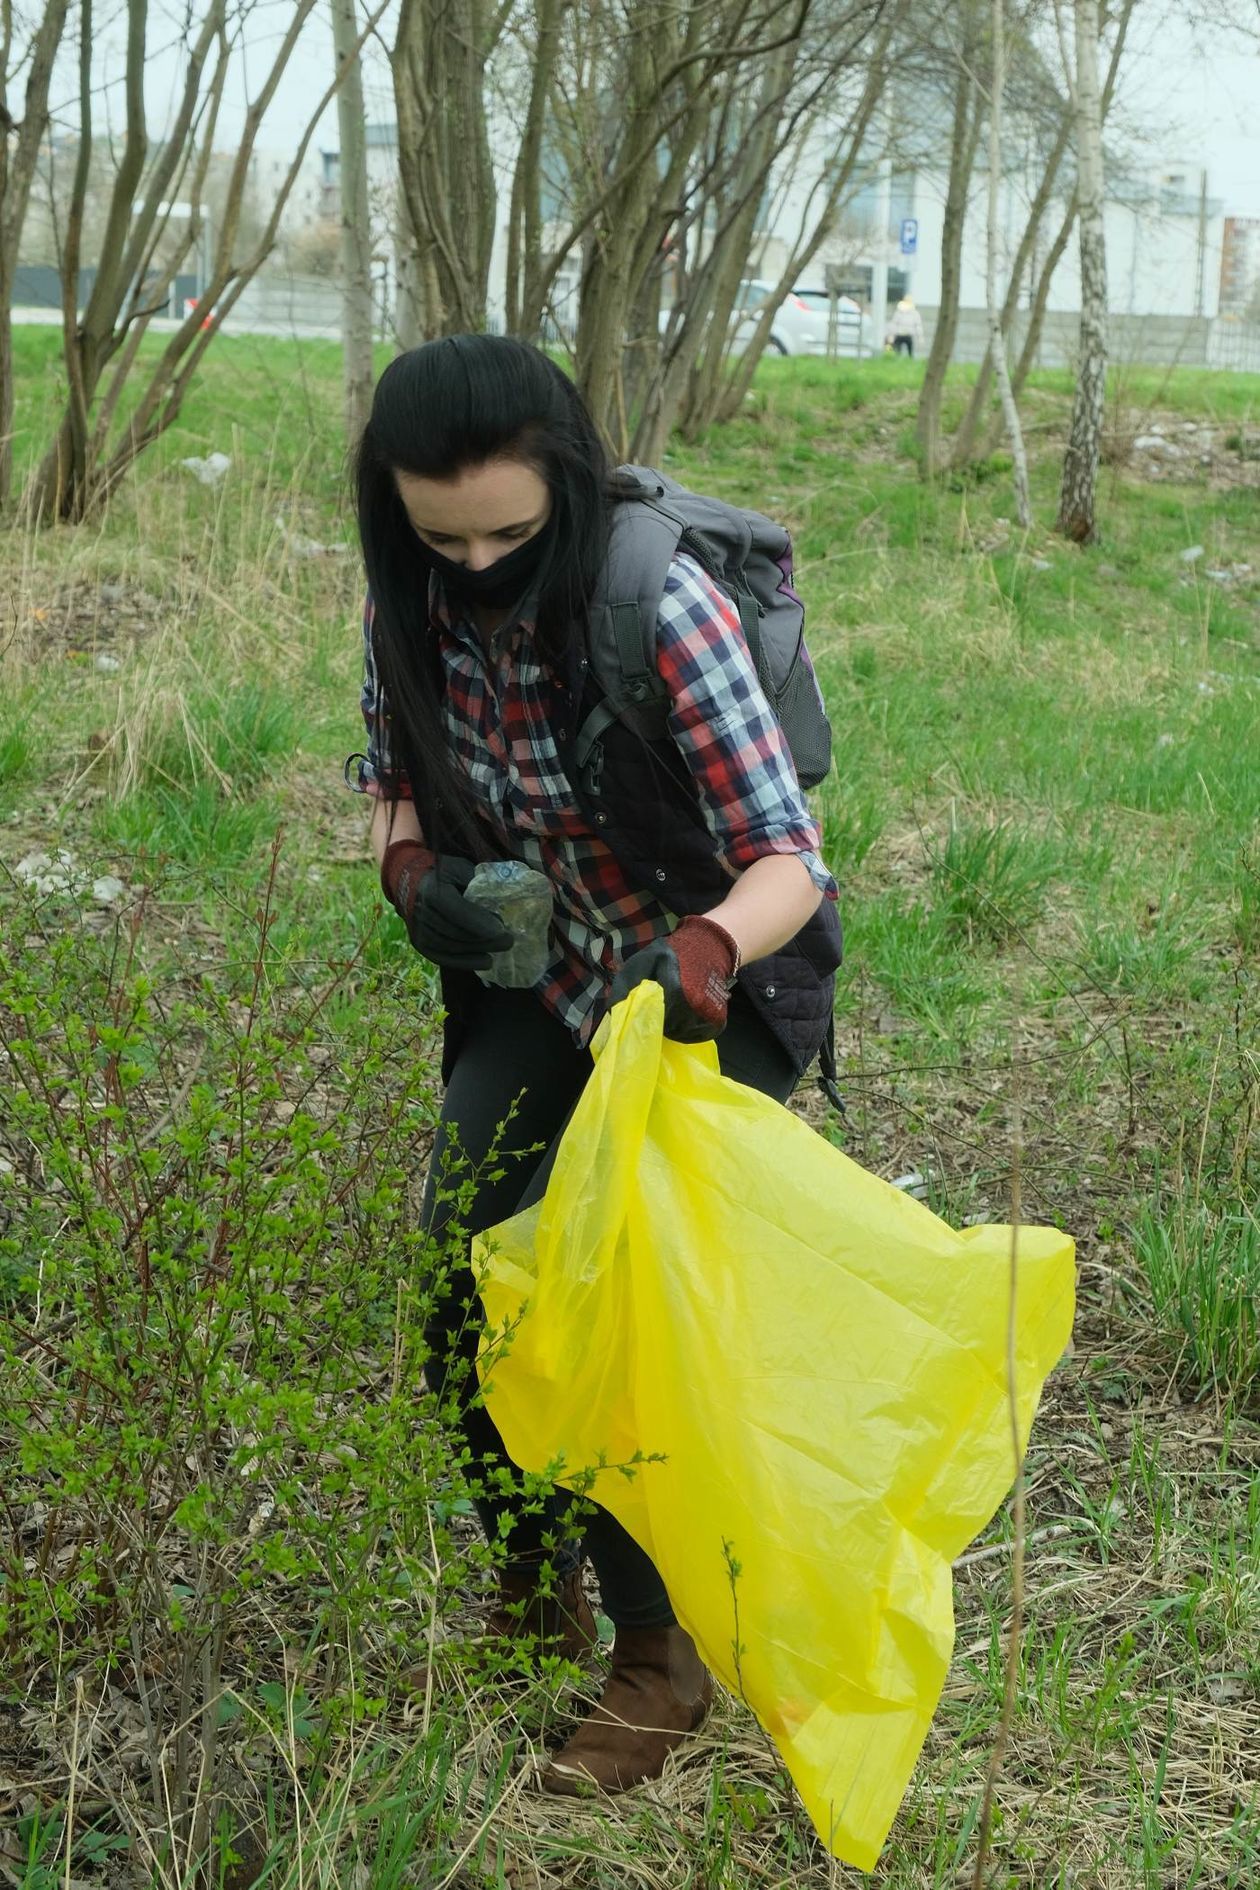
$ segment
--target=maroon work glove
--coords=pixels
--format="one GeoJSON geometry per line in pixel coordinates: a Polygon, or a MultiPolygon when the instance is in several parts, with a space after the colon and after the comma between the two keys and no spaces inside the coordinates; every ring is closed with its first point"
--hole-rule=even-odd
{"type": "Polygon", "coordinates": [[[611,989],[610,1003],[617,1004],[646,979],[660,983],[665,995],[664,1035],[680,1042],[699,1042],[714,1039],[726,1026],[729,993],[740,964],[739,946],[720,924],[706,917],[693,915],[683,919],[674,932],[633,954],[616,973],[611,989]]]}

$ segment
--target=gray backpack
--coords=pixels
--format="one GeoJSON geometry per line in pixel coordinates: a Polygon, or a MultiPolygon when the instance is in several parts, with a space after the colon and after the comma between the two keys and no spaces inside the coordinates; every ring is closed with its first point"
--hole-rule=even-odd
{"type": "Polygon", "coordinates": [[[801,658],[804,647],[804,606],[792,587],[791,545],[786,529],[762,515],[689,490],[651,467],[623,466],[618,475],[622,491],[637,486],[639,491],[615,504],[609,559],[591,614],[588,660],[606,698],[590,712],[578,734],[576,760],[584,770],[593,759],[602,733],[617,719],[645,739],[658,739],[666,732],[669,703],[656,660],[657,616],[671,559],[680,551],[689,553],[733,600],[764,692],[779,719],[802,788],[812,787],[825,778],[831,766],[831,729],[815,679],[801,658]]]}

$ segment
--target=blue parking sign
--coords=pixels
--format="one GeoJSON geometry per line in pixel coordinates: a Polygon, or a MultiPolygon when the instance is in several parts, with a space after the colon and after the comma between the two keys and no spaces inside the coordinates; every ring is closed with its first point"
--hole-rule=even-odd
{"type": "Polygon", "coordinates": [[[903,255],[913,255],[917,252],[918,222],[917,218],[908,217],[902,219],[900,225],[900,250],[903,255]]]}

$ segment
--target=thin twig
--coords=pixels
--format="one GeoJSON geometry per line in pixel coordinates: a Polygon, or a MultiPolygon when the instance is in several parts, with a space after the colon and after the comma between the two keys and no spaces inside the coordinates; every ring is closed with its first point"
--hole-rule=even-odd
{"type": "Polygon", "coordinates": [[[1024,1606],[1024,1575],[1026,1544],[1025,1490],[1017,1397],[1016,1364],[1018,1246],[1022,1206],[1021,1197],[1022,1127],[1017,1063],[1012,1097],[1011,1204],[1008,1321],[1007,1326],[1007,1395],[1015,1473],[1014,1492],[1014,1519],[1011,1608],[1002,1713],[988,1765],[980,1823],[980,1833],[973,1880],[973,1890],[983,1890],[991,1836],[996,1785],[1006,1753],[1015,1709],[1024,1606]]]}
{"type": "Polygon", "coordinates": [[[80,1721],[83,1709],[83,1684],[81,1676],[75,1675],[75,1702],[72,1733],[72,1744],[65,1833],[66,1845],[64,1879],[65,1890],[70,1890],[72,1879],[72,1857],[74,1838],[75,1800],[78,1781],[78,1756],[80,1721]]]}

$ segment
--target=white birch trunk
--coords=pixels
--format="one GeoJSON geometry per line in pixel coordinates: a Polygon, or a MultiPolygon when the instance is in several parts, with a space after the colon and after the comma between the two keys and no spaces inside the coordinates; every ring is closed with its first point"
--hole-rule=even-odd
{"type": "Polygon", "coordinates": [[[1075,0],[1075,69],[1074,102],[1076,116],[1081,296],[1080,362],[1069,441],[1064,461],[1058,529],[1076,543],[1096,541],[1095,498],[1104,411],[1107,352],[1107,304],[1101,99],[1098,68],[1099,0],[1075,0]]]}
{"type": "Polygon", "coordinates": [[[342,336],[346,438],[352,448],[357,444],[370,411],[373,382],[373,311],[371,270],[372,256],[362,75],[357,39],[356,0],[331,0],[335,63],[342,80],[338,93],[340,208],[342,280],[342,336]]]}
{"type": "Polygon", "coordinates": [[[986,288],[989,328],[989,352],[998,384],[1006,430],[1012,456],[1015,505],[1020,527],[1026,531],[1032,527],[1027,461],[1020,420],[1011,385],[1002,314],[998,296],[998,226],[1003,96],[1005,76],[1004,0],[992,0],[992,69],[989,123],[989,168],[986,288]]]}

